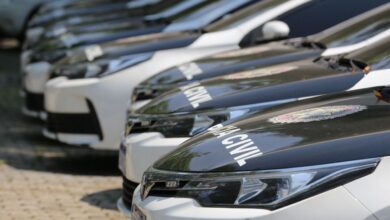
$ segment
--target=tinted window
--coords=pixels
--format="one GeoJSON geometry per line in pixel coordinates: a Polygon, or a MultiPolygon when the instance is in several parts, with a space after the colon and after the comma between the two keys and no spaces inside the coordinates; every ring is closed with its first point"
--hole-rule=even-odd
{"type": "Polygon", "coordinates": [[[264,0],[259,3],[250,6],[235,13],[226,16],[219,21],[205,28],[206,32],[211,32],[224,30],[228,29],[233,28],[265,12],[282,3],[286,2],[286,0],[264,0]]]}
{"type": "Polygon", "coordinates": [[[386,38],[368,47],[358,50],[347,55],[345,57],[365,62],[367,64],[372,66],[372,69],[376,69],[389,68],[390,60],[389,61],[390,55],[390,50],[388,49],[390,45],[390,38],[386,38]]]}
{"type": "MultiPolygon", "coordinates": [[[[318,33],[337,24],[388,2],[388,0],[313,0],[313,1],[296,8],[284,14],[277,17],[272,20],[281,20],[288,24],[290,28],[289,38],[302,37],[318,33]]],[[[259,27],[247,34],[240,43],[240,47],[246,47],[257,43],[262,42],[262,26],[259,27]]]]}
{"type": "Polygon", "coordinates": [[[289,13],[283,15],[276,19],[286,22],[290,28],[290,33],[289,37],[298,37],[310,35],[321,31],[361,13],[365,12],[380,5],[388,2],[388,0],[315,0],[313,3],[307,4],[289,12],[289,13]]]}
{"type": "Polygon", "coordinates": [[[370,25],[359,30],[355,29],[356,32],[350,32],[339,39],[332,42],[326,45],[329,48],[350,45],[363,41],[376,35],[390,28],[390,18],[386,18],[386,19],[374,22],[370,25]]]}

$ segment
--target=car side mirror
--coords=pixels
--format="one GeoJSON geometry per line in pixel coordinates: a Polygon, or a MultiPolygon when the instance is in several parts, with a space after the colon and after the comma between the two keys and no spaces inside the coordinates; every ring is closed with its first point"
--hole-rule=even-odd
{"type": "Polygon", "coordinates": [[[262,28],[263,39],[268,40],[272,39],[285,38],[289,35],[290,29],[288,25],[284,22],[283,21],[273,20],[275,21],[270,21],[264,24],[262,28]]]}

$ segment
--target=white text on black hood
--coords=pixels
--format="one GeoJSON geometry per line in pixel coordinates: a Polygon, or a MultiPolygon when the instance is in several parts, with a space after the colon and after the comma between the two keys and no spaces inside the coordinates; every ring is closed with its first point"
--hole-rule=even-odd
{"type": "Polygon", "coordinates": [[[263,154],[260,150],[249,137],[247,134],[236,134],[232,136],[226,137],[225,136],[239,132],[241,129],[231,125],[224,126],[221,124],[217,124],[207,130],[219,139],[225,137],[221,142],[229,152],[233,157],[234,155],[234,160],[241,166],[245,165],[247,160],[254,158],[259,157],[263,154]]]}
{"type": "Polygon", "coordinates": [[[180,87],[184,94],[187,98],[193,107],[194,108],[200,107],[199,106],[199,104],[212,100],[212,98],[204,86],[201,86],[199,82],[195,82],[188,85],[180,87]]]}

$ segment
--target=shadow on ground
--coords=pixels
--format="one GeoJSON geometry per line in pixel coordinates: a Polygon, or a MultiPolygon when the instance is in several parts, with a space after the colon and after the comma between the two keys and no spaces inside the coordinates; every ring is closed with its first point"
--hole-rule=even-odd
{"type": "Polygon", "coordinates": [[[94,206],[104,209],[117,210],[116,202],[121,196],[122,190],[120,189],[109,189],[111,190],[106,190],[86,195],[80,200],[94,206]]]}
{"type": "Polygon", "coordinates": [[[77,175],[120,175],[117,166],[117,152],[113,151],[102,152],[80,147],[64,145],[44,138],[41,133],[42,126],[42,122],[25,117],[21,114],[22,99],[20,95],[20,81],[21,75],[19,72],[19,51],[10,50],[6,51],[0,51],[0,148],[0,161],[18,169],[32,170],[48,172],[63,173],[77,175]]]}

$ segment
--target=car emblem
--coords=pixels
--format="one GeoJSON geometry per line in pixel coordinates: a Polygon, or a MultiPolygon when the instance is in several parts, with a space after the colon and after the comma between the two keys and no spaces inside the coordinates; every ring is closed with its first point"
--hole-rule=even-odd
{"type": "Polygon", "coordinates": [[[244,71],[232,74],[229,74],[224,77],[224,79],[229,80],[233,80],[248,79],[262,77],[270,76],[288,72],[297,69],[297,67],[295,66],[274,66],[276,67],[262,68],[251,70],[244,71]]]}
{"type": "Polygon", "coordinates": [[[282,124],[286,124],[306,122],[320,121],[332,119],[342,117],[356,113],[364,110],[368,107],[360,105],[342,105],[338,106],[329,106],[307,109],[303,110],[285,114],[274,117],[268,120],[272,123],[282,124]]]}
{"type": "Polygon", "coordinates": [[[169,188],[177,188],[179,186],[179,182],[177,181],[167,181],[165,184],[166,187],[169,188]]]}

